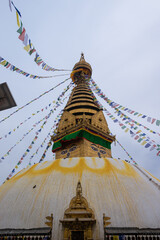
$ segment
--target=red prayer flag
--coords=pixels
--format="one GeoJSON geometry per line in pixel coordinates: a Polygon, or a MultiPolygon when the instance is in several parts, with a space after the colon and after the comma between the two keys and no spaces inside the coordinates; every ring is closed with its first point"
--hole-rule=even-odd
{"type": "Polygon", "coordinates": [[[10,64],[9,64],[5,67],[8,68],[12,65],[10,64]]]}
{"type": "Polygon", "coordinates": [[[30,50],[29,54],[32,55],[36,50],[34,48],[30,50]]]}
{"type": "Polygon", "coordinates": [[[156,119],[153,118],[151,122],[153,124],[154,123],[156,119]]]}
{"type": "Polygon", "coordinates": [[[157,156],[160,156],[160,151],[158,151],[157,156]]]}
{"type": "Polygon", "coordinates": [[[22,41],[24,41],[25,35],[25,33],[26,31],[24,27],[23,30],[21,34],[20,34],[18,38],[22,41]]]}
{"type": "Polygon", "coordinates": [[[41,61],[36,64],[39,65],[44,61],[41,61]]]}

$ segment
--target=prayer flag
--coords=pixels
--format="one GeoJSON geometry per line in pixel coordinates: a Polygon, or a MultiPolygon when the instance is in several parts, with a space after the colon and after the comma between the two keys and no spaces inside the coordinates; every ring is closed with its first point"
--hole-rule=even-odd
{"type": "Polygon", "coordinates": [[[21,25],[20,28],[16,31],[20,34],[21,34],[23,30],[23,25],[21,21],[21,25]]]}
{"type": "Polygon", "coordinates": [[[28,34],[26,34],[23,42],[24,45],[27,46],[28,38],[28,34]]]}
{"type": "Polygon", "coordinates": [[[36,54],[34,59],[35,63],[38,59],[39,57],[39,55],[36,51],[36,54]]]}
{"type": "Polygon", "coordinates": [[[139,138],[138,140],[139,144],[143,139],[144,138],[139,138]]]}
{"type": "Polygon", "coordinates": [[[158,151],[157,156],[160,156],[160,151],[158,151]]]}
{"type": "Polygon", "coordinates": [[[154,123],[156,119],[153,118],[151,124],[153,124],[154,123]]]}
{"type": "Polygon", "coordinates": [[[5,59],[4,61],[0,63],[1,65],[5,66],[5,65],[7,62],[5,59]]]}
{"type": "Polygon", "coordinates": [[[23,48],[28,52],[30,49],[30,45],[28,45],[23,48]]]}
{"type": "Polygon", "coordinates": [[[4,60],[1,56],[0,58],[0,63],[4,60]]]}
{"type": "Polygon", "coordinates": [[[137,140],[139,137],[137,134],[134,139],[137,140]]]}
{"type": "Polygon", "coordinates": [[[9,5],[11,13],[12,11],[11,0],[9,0],[9,5]]]}
{"type": "Polygon", "coordinates": [[[147,142],[144,140],[141,144],[142,146],[146,144],[147,142]]]}
{"type": "Polygon", "coordinates": [[[37,61],[37,65],[39,65],[44,62],[42,61],[38,62],[37,61]]]}
{"type": "Polygon", "coordinates": [[[31,49],[32,45],[31,40],[29,38],[29,43],[31,49]]]}
{"type": "Polygon", "coordinates": [[[151,117],[148,117],[147,120],[150,124],[151,121],[151,117]]]}
{"type": "Polygon", "coordinates": [[[33,49],[30,50],[29,53],[31,55],[36,51],[34,47],[33,49]]]}
{"type": "Polygon", "coordinates": [[[24,41],[25,35],[25,31],[26,31],[24,27],[23,30],[19,37],[20,40],[23,41],[24,41]]]}
{"type": "Polygon", "coordinates": [[[11,66],[10,62],[6,67],[7,68],[9,68],[11,66]]]}
{"type": "Polygon", "coordinates": [[[157,120],[156,123],[157,126],[160,126],[160,120],[157,120]]]}
{"type": "Polygon", "coordinates": [[[17,23],[18,27],[20,27],[19,16],[17,11],[16,11],[17,23]]]}
{"type": "Polygon", "coordinates": [[[150,142],[149,144],[148,142],[145,146],[145,148],[147,148],[151,146],[150,142]]]}

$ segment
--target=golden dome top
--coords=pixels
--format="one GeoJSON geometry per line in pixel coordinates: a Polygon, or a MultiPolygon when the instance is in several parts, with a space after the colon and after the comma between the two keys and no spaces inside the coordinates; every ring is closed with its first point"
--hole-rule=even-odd
{"type": "Polygon", "coordinates": [[[90,64],[86,62],[84,58],[84,54],[82,52],[81,55],[80,61],[75,64],[73,68],[73,71],[80,69],[84,69],[89,71],[87,71],[89,75],[90,78],[92,74],[92,69],[90,64]]]}

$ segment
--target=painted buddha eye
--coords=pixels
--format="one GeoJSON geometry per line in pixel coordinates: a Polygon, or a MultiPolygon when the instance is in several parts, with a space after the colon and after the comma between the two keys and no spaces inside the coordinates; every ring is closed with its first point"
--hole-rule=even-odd
{"type": "Polygon", "coordinates": [[[73,145],[70,149],[69,151],[71,152],[75,150],[77,148],[76,145],[73,145]]]}
{"type": "Polygon", "coordinates": [[[106,151],[105,151],[101,149],[100,150],[101,155],[102,154],[106,154],[106,151]]]}
{"type": "Polygon", "coordinates": [[[94,151],[98,151],[98,148],[94,147],[96,146],[91,145],[91,147],[94,151]]]}
{"type": "Polygon", "coordinates": [[[67,149],[64,150],[60,153],[63,154],[63,155],[67,153],[67,149]]]}

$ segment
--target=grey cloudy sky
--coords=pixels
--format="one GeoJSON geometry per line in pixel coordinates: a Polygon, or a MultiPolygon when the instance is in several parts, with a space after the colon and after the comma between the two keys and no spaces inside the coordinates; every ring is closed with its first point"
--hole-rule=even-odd
{"type": "MultiPolygon", "coordinates": [[[[114,101],[139,112],[155,118],[160,119],[159,107],[160,99],[159,95],[160,83],[160,0],[114,0],[110,1],[104,0],[83,0],[79,1],[69,0],[61,0],[57,1],[49,0],[14,0],[15,4],[22,14],[22,20],[28,34],[41,57],[51,66],[58,68],[72,69],[75,63],[79,60],[81,52],[84,52],[86,61],[90,63],[93,69],[93,78],[108,97],[114,101]]],[[[43,70],[34,63],[33,56],[29,56],[23,49],[23,43],[18,39],[16,18],[15,11],[10,12],[8,4],[8,0],[0,0],[0,55],[5,59],[19,68],[32,74],[45,76],[54,74],[43,70]]],[[[65,77],[46,79],[31,79],[10,71],[2,66],[0,66],[0,82],[7,82],[18,106],[0,113],[0,120],[7,116],[18,108],[29,102],[65,79],[65,77]]],[[[139,165],[143,167],[160,179],[160,157],[156,157],[156,151],[150,152],[134,140],[117,125],[107,118],[108,123],[111,131],[139,165]]],[[[70,82],[66,83],[35,102],[24,108],[0,124],[0,135],[4,136],[7,132],[11,131],[33,113],[46,106],[58,97],[61,92],[70,82]]],[[[38,127],[16,146],[7,158],[0,165],[0,182],[2,183],[19,160],[30,144],[35,135],[35,131],[40,128],[38,127]]],[[[31,128],[34,123],[48,114],[49,110],[47,110],[38,114],[8,137],[4,139],[0,140],[1,157],[31,128]]],[[[31,155],[42,142],[52,126],[56,113],[49,120],[34,146],[33,151],[24,158],[23,163],[19,166],[18,171],[27,166],[31,155]]],[[[113,157],[128,159],[128,157],[119,146],[112,146],[113,157]]],[[[159,132],[159,127],[153,125],[149,125],[146,121],[139,118],[133,118],[151,129],[159,132]]],[[[38,162],[44,150],[45,145],[33,159],[32,163],[38,162]]],[[[53,156],[50,150],[47,154],[45,160],[52,160],[53,156]]],[[[99,101],[112,113],[112,109],[102,100],[99,101]]],[[[148,135],[159,144],[159,138],[151,134],[148,135]]]]}

